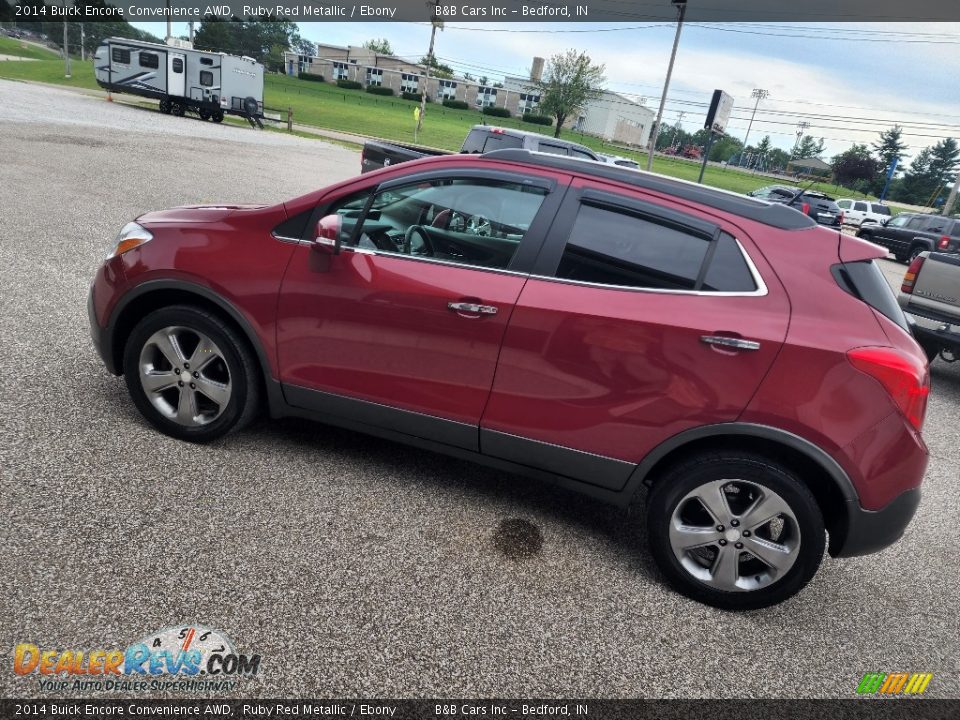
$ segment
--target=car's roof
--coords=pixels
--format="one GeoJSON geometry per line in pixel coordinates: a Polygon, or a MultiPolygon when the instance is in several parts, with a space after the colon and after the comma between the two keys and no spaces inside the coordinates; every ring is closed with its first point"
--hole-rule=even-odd
{"type": "Polygon", "coordinates": [[[816,227],[817,223],[806,215],[782,204],[768,202],[736,193],[666,176],[611,164],[600,163],[553,154],[514,149],[491,151],[478,157],[484,159],[540,166],[580,175],[596,177],[619,182],[641,188],[662,192],[774,227],[789,230],[816,227]]]}
{"type": "Polygon", "coordinates": [[[560,138],[556,138],[541,133],[500,126],[479,124],[472,127],[471,131],[477,130],[486,131],[498,134],[505,134],[513,136],[529,136],[541,138],[556,143],[590,150],[591,153],[597,154],[585,146],[578,143],[560,138]]]}

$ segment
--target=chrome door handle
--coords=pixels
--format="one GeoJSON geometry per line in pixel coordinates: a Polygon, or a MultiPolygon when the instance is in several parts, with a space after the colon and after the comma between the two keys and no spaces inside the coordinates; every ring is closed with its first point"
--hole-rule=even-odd
{"type": "Polygon", "coordinates": [[[759,342],[751,340],[722,336],[712,336],[706,335],[701,337],[701,341],[707,344],[741,350],[759,350],[761,346],[759,342]]]}
{"type": "Polygon", "coordinates": [[[450,310],[458,312],[493,315],[497,314],[498,310],[496,306],[485,305],[465,302],[448,302],[447,306],[450,310]]]}

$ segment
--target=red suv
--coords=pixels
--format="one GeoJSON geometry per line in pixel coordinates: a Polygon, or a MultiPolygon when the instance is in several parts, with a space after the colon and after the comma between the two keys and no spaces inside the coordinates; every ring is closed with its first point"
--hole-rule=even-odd
{"type": "Polygon", "coordinates": [[[148,213],[125,227],[94,282],[89,303],[93,339],[110,372],[124,375],[133,402],[158,430],[185,440],[208,441],[244,426],[264,405],[272,416],[306,417],[523,473],[623,506],[645,487],[652,553],[670,584],[692,598],[727,609],[750,609],[778,603],[802,589],[821,563],[827,535],[832,556],[852,556],[876,551],[898,540],[917,508],[928,455],[920,434],[929,386],[927,362],[874,260],[887,251],[823,227],[792,208],[633,170],[521,150],[501,150],[481,156],[457,155],[406,162],[273,206],[202,206],[148,213]]]}

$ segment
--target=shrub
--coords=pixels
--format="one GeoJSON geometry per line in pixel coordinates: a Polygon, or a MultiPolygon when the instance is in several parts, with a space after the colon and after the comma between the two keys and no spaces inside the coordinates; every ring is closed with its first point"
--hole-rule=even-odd
{"type": "Polygon", "coordinates": [[[366,88],[366,92],[371,94],[383,96],[390,96],[394,95],[393,89],[385,87],[377,86],[369,86],[366,88]]]}
{"type": "Polygon", "coordinates": [[[467,102],[462,101],[445,99],[442,103],[444,107],[461,110],[466,110],[470,108],[467,102]]]}
{"type": "Polygon", "coordinates": [[[343,79],[338,79],[336,85],[343,89],[349,89],[354,90],[361,89],[362,87],[361,83],[355,81],[343,79]]]}
{"type": "Polygon", "coordinates": [[[324,82],[325,80],[324,76],[322,75],[310,73],[302,73],[298,75],[298,79],[317,82],[324,82]]]}
{"type": "Polygon", "coordinates": [[[496,117],[507,118],[511,117],[511,113],[508,109],[500,107],[491,106],[482,108],[482,114],[496,117]]]}
{"type": "Polygon", "coordinates": [[[546,126],[552,126],[553,118],[549,116],[525,113],[522,117],[523,121],[528,123],[546,126]]]}
{"type": "MultiPolygon", "coordinates": [[[[413,93],[405,91],[401,93],[401,97],[406,100],[421,102],[422,97],[420,93],[413,93]]],[[[429,97],[428,100],[429,103],[429,97]]]]}

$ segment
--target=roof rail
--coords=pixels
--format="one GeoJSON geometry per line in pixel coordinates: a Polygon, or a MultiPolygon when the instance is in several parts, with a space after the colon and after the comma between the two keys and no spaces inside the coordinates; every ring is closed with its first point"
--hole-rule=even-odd
{"type": "Polygon", "coordinates": [[[804,229],[818,226],[814,220],[798,210],[782,204],[771,203],[735,193],[653,173],[603,163],[520,149],[503,149],[484,153],[480,158],[547,167],[585,176],[590,176],[632,185],[639,188],[661,192],[752,220],[778,229],[791,230],[804,229]]]}

